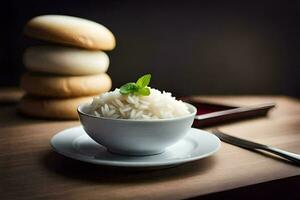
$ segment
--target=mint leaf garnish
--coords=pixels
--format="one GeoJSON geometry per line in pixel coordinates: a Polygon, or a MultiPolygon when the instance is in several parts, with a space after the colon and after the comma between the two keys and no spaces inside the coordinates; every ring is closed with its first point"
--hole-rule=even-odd
{"type": "Polygon", "coordinates": [[[138,87],[143,88],[144,88],[149,85],[151,78],[151,74],[147,74],[145,75],[144,75],[138,79],[136,83],[138,86],[138,87]]]}
{"type": "Polygon", "coordinates": [[[139,94],[143,96],[149,96],[150,94],[150,89],[146,87],[145,88],[141,88],[139,91],[139,94]]]}
{"type": "Polygon", "coordinates": [[[136,84],[137,83],[129,82],[131,83],[126,83],[126,84],[120,87],[120,93],[124,95],[127,95],[128,94],[137,92],[139,88],[138,87],[136,84]]]}
{"type": "Polygon", "coordinates": [[[151,74],[148,74],[144,75],[137,80],[135,84],[134,82],[127,83],[120,87],[120,93],[123,95],[133,94],[137,95],[148,96],[150,95],[150,90],[147,86],[149,85],[151,78],[151,74]]]}

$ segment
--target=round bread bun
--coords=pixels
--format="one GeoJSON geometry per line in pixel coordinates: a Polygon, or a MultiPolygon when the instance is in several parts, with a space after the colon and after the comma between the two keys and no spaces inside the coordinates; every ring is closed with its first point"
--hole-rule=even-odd
{"type": "Polygon", "coordinates": [[[48,118],[55,119],[66,119],[64,120],[78,119],[77,108],[80,104],[85,103],[91,103],[93,98],[92,96],[88,97],[71,98],[65,99],[52,99],[40,98],[28,95],[25,95],[21,100],[19,106],[19,111],[24,114],[34,117],[48,118]]]}
{"type": "Polygon", "coordinates": [[[97,50],[110,50],[114,49],[116,43],[115,38],[111,31],[102,25],[95,22],[89,20],[76,17],[60,15],[43,15],[32,18],[25,26],[24,31],[26,35],[34,38],[57,43],[65,44],[88,49],[97,50]]]}
{"type": "Polygon", "coordinates": [[[27,69],[38,72],[42,72],[58,74],[69,75],[83,75],[103,73],[107,71],[109,64],[109,59],[105,52],[99,51],[91,51],[83,49],[75,48],[71,47],[55,46],[48,46],[35,46],[27,48],[23,56],[23,62],[27,69]]]}
{"type": "Polygon", "coordinates": [[[105,92],[110,91],[112,83],[110,78],[106,73],[94,75],[80,76],[56,76],[44,74],[40,74],[32,73],[28,72],[23,75],[21,79],[21,88],[25,90],[28,93],[37,96],[52,97],[59,98],[74,97],[96,95],[105,92]]]}

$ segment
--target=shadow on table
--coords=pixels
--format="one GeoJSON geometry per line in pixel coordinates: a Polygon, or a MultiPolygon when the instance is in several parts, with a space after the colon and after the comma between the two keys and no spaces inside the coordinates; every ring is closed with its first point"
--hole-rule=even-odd
{"type": "Polygon", "coordinates": [[[190,198],[190,200],[220,200],[226,199],[235,200],[245,200],[266,199],[270,199],[274,200],[279,199],[300,200],[299,188],[299,184],[300,176],[295,176],[283,179],[270,181],[242,187],[220,192],[214,193],[209,194],[198,197],[190,198]]]}
{"type": "Polygon", "coordinates": [[[213,167],[215,163],[214,156],[206,158],[193,162],[167,168],[160,169],[142,168],[132,169],[134,168],[116,167],[96,165],[74,160],[60,155],[54,152],[48,152],[43,158],[42,162],[47,169],[63,176],[73,179],[98,183],[100,182],[111,183],[130,183],[167,181],[169,180],[181,178],[187,178],[193,175],[203,173],[213,167]]]}

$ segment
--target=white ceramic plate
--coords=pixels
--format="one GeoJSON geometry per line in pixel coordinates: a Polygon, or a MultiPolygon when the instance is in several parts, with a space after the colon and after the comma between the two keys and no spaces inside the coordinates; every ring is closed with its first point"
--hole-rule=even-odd
{"type": "Polygon", "coordinates": [[[214,135],[202,130],[192,128],[183,139],[166,149],[164,153],[150,156],[126,156],[114,154],[107,151],[105,147],[92,140],[85,132],[81,126],[66,129],[56,134],[51,140],[51,145],[55,151],[67,157],[82,161],[100,165],[118,166],[125,167],[162,167],[176,165],[197,160],[211,155],[218,151],[220,147],[220,140],[214,135]]]}

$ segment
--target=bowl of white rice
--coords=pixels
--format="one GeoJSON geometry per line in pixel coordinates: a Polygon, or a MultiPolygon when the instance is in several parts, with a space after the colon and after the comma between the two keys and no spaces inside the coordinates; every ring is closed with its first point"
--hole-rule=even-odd
{"type": "Polygon", "coordinates": [[[161,153],[169,146],[180,140],[190,130],[197,110],[194,106],[176,99],[169,92],[160,92],[159,90],[147,87],[149,91],[148,95],[130,94],[125,95],[120,93],[120,89],[104,93],[99,96],[94,98],[92,103],[81,104],[78,108],[78,112],[81,123],[85,131],[93,140],[107,148],[109,152],[127,155],[152,155],[161,153]]]}
{"type": "Polygon", "coordinates": [[[194,106],[176,99],[168,92],[160,92],[159,90],[148,87],[151,78],[151,74],[146,74],[138,79],[136,83],[130,82],[113,91],[104,93],[99,96],[94,98],[92,103],[84,104],[80,105],[77,109],[80,121],[85,131],[93,140],[107,148],[109,152],[127,155],[137,155],[141,156],[158,154],[163,152],[168,147],[175,143],[183,137],[190,129],[193,123],[197,110],[194,106]]]}

